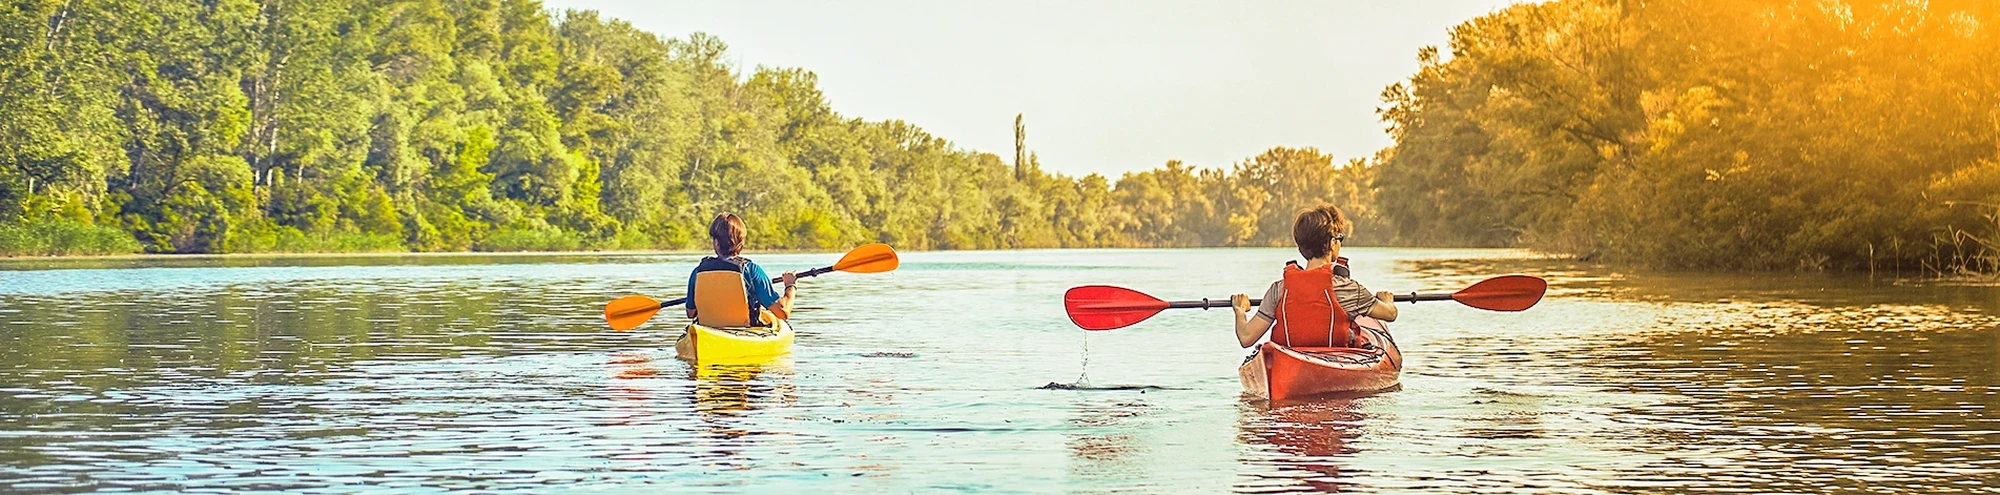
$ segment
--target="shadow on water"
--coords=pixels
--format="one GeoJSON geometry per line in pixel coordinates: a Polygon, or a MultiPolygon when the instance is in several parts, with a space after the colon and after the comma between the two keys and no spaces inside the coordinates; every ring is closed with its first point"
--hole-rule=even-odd
{"type": "Polygon", "coordinates": [[[1095,384],[1084,381],[1079,381],[1072,383],[1065,383],[1053,382],[1037,387],[1038,390],[1100,391],[1137,391],[1143,393],[1151,391],[1177,390],[1169,387],[1146,385],[1120,384],[1095,384]]]}

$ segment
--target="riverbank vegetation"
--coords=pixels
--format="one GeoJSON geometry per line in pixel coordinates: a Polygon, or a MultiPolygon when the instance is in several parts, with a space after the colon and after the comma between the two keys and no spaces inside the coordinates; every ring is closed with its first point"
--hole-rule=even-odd
{"type": "Polygon", "coordinates": [[[700,247],[705,221],[718,211],[738,211],[752,227],[751,241],[764,248],[833,248],[880,240],[910,249],[1123,246],[1259,245],[1280,243],[1287,232],[1268,221],[1299,205],[1363,189],[1317,150],[1277,148],[1224,173],[1176,165],[1119,181],[1045,173],[1024,142],[1010,158],[962,149],[905,121],[864,121],[833,113],[807,70],[761,67],[747,73],[726,62],[726,45],[710,35],[666,40],[588,11],[553,14],[531,0],[381,0],[355,3],[224,0],[199,2],[30,1],[0,16],[0,220],[13,232],[49,232],[47,224],[126,232],[134,241],[52,249],[74,235],[0,245],[0,254],[135,251],[170,253],[635,249],[700,247]],[[1311,186],[1271,179],[1304,173],[1315,178],[1311,186]]]}
{"type": "Polygon", "coordinates": [[[1383,114],[1397,143],[1378,158],[1376,205],[1400,244],[1521,246],[1617,261],[1678,268],[2000,271],[2000,70],[2000,6],[1986,0],[1913,2],[1869,0],[1675,0],[1646,2],[1566,0],[1513,7],[1453,28],[1448,54],[1426,49],[1418,74],[1386,91],[1383,114]]]}
{"type": "Polygon", "coordinates": [[[1514,6],[1455,27],[1447,50],[1426,49],[1419,73],[1385,91],[1382,115],[1396,144],[1370,158],[1342,160],[1316,150],[1279,147],[1218,169],[1175,162],[1116,178],[1045,173],[1017,115],[1017,146],[1006,156],[962,148],[906,122],[864,120],[834,113],[807,69],[732,66],[723,41],[703,34],[667,40],[589,11],[549,12],[534,0],[370,0],[352,3],[233,0],[140,2],[40,0],[0,11],[0,254],[583,250],[699,248],[706,219],[722,210],[744,215],[757,248],[834,249],[877,240],[908,249],[1288,245],[1291,212],[1322,200],[1344,206],[1356,220],[1360,244],[1511,246],[1667,267],[1954,270],[2000,271],[2000,82],[1993,73],[2000,16],[1989,3],[1771,0],[1567,0],[1514,6]]]}
{"type": "Polygon", "coordinates": [[[0,252],[17,255],[48,256],[97,255],[129,253],[141,250],[138,244],[128,233],[116,228],[63,219],[42,219],[29,222],[14,222],[0,223],[0,252]]]}

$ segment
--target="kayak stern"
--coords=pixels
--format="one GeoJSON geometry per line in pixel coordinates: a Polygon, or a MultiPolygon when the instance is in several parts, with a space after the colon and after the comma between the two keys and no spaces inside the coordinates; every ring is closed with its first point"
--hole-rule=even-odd
{"type": "Polygon", "coordinates": [[[781,320],[772,326],[744,328],[715,328],[689,323],[685,333],[677,343],[677,354],[680,359],[695,361],[733,360],[781,355],[789,353],[794,341],[794,334],[789,324],[781,320]]]}
{"type": "Polygon", "coordinates": [[[1336,393],[1366,393],[1389,389],[1398,386],[1402,360],[1399,350],[1381,322],[1364,318],[1357,322],[1365,348],[1291,348],[1266,341],[1239,369],[1239,377],[1246,393],[1263,399],[1284,400],[1336,393]]]}

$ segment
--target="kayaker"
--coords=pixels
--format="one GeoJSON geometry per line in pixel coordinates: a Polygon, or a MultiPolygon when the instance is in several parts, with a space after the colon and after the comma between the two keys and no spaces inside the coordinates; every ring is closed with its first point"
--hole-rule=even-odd
{"type": "Polygon", "coordinates": [[[687,292],[690,296],[686,306],[687,316],[706,326],[717,328],[768,326],[778,320],[787,319],[795,301],[797,275],[789,270],[781,275],[783,288],[782,293],[773,286],[770,278],[761,267],[741,254],[746,235],[744,223],[737,215],[721,212],[708,226],[715,256],[705,257],[690,275],[687,292]]]}
{"type": "Polygon", "coordinates": [[[1259,342],[1268,331],[1274,343],[1292,347],[1350,347],[1355,341],[1351,321],[1364,315],[1386,322],[1396,320],[1397,312],[1390,292],[1371,292],[1358,282],[1333,269],[1351,224],[1338,207],[1324,204],[1297,214],[1293,231],[1294,240],[1306,263],[1303,268],[1289,262],[1282,279],[1270,285],[1254,315],[1250,316],[1249,297],[1244,294],[1232,295],[1231,300],[1235,315],[1235,331],[1241,345],[1247,348],[1259,342]],[[1334,314],[1336,300],[1340,314],[1334,314]],[[1304,296],[1287,299],[1287,295],[1304,296]]]}

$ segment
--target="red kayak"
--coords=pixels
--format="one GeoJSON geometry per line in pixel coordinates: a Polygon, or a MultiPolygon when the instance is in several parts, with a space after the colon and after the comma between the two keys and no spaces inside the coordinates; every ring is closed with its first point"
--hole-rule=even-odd
{"type": "Polygon", "coordinates": [[[1354,322],[1359,334],[1360,346],[1340,348],[1293,348],[1266,341],[1238,370],[1245,392],[1269,400],[1285,400],[1325,394],[1376,392],[1397,386],[1403,362],[1401,354],[1382,321],[1362,316],[1354,322]]]}

